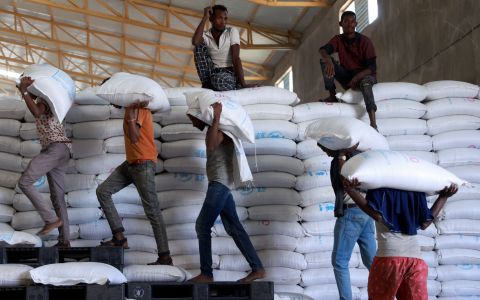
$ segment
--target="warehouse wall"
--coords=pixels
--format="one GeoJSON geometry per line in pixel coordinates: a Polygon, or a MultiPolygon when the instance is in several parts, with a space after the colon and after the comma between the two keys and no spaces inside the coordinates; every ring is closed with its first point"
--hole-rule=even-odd
{"type": "MultiPolygon", "coordinates": [[[[478,84],[480,83],[480,5],[480,0],[378,0],[379,17],[362,32],[371,38],[376,48],[379,81],[402,81],[423,83],[434,80],[448,79],[465,81],[478,84]]],[[[294,90],[304,102],[310,102],[328,96],[324,89],[319,60],[318,48],[327,42],[333,35],[338,34],[338,26],[339,10],[346,0],[337,0],[334,6],[322,10],[304,34],[303,40],[298,49],[288,52],[277,66],[274,73],[274,83],[292,64],[294,75],[294,90]]]]}

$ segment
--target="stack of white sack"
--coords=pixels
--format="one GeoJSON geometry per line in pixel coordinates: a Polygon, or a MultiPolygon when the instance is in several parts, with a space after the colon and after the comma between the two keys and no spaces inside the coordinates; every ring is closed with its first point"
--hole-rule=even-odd
{"type": "Polygon", "coordinates": [[[426,113],[424,117],[427,121],[428,134],[432,136],[433,148],[438,158],[438,164],[471,183],[473,187],[460,187],[459,192],[448,201],[436,222],[437,227],[440,234],[436,239],[436,246],[439,263],[437,280],[441,283],[440,299],[459,299],[463,297],[475,297],[480,298],[480,290],[478,286],[480,279],[480,250],[479,238],[480,212],[477,208],[480,203],[480,129],[480,110],[479,87],[470,83],[455,81],[436,81],[424,84],[427,89],[426,113]]]}
{"type": "Polygon", "coordinates": [[[29,158],[23,158],[21,153],[24,145],[20,136],[20,130],[26,109],[25,103],[17,97],[0,95],[0,246],[23,245],[35,246],[40,247],[42,244],[41,240],[36,236],[16,230],[11,226],[12,219],[17,212],[13,206],[16,195],[15,188],[17,182],[29,161],[29,158]]]}
{"type": "MultiPolygon", "coordinates": [[[[335,196],[330,179],[330,167],[331,159],[318,147],[317,142],[321,134],[328,141],[333,143],[338,142],[337,135],[328,136],[328,127],[332,125],[324,122],[343,119],[360,118],[364,112],[362,106],[342,103],[306,103],[294,107],[294,114],[293,121],[298,123],[298,140],[296,157],[302,160],[305,170],[304,174],[297,176],[296,188],[300,194],[301,220],[301,226],[306,235],[298,239],[297,247],[295,251],[304,255],[308,267],[302,271],[300,284],[304,289],[304,294],[315,299],[338,299],[339,296],[331,262],[331,255],[333,248],[333,235],[335,222],[334,211],[335,196]],[[320,126],[316,132],[315,139],[307,139],[306,134],[310,125],[313,132],[313,128],[320,126]]],[[[361,289],[367,286],[368,273],[361,263],[358,247],[356,245],[349,264],[351,277],[353,298],[359,298],[361,289]]],[[[351,143],[355,137],[343,140],[344,143],[351,143]]],[[[328,145],[333,148],[333,144],[328,145]]]]}
{"type": "MultiPolygon", "coordinates": [[[[437,162],[437,158],[432,152],[432,140],[430,136],[426,135],[427,131],[427,126],[426,121],[422,118],[426,111],[426,107],[422,102],[426,97],[427,90],[424,86],[412,83],[400,82],[388,82],[375,84],[373,88],[375,101],[377,108],[376,115],[378,131],[387,138],[391,150],[405,152],[435,163],[437,162]]],[[[365,107],[362,94],[358,91],[348,90],[345,94],[340,95],[340,99],[348,103],[360,103],[365,107]]],[[[361,118],[369,125],[369,118],[367,113],[361,118]]]]}

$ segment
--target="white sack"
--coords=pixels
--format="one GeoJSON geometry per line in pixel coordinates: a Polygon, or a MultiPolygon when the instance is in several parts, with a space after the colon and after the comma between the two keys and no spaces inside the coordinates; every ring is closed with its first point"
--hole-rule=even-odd
{"type": "Polygon", "coordinates": [[[292,119],[293,113],[293,109],[291,106],[276,104],[255,104],[251,105],[247,105],[243,107],[248,114],[252,120],[284,120],[288,121],[292,119]]]}
{"type": "Polygon", "coordinates": [[[476,250],[480,249],[480,239],[476,236],[456,234],[457,235],[441,235],[436,238],[436,246],[435,248],[439,250],[459,248],[460,244],[462,249],[471,249],[476,250]]]}
{"type": "Polygon", "coordinates": [[[74,105],[69,111],[65,118],[66,121],[70,123],[75,123],[91,121],[99,121],[108,120],[110,117],[110,106],[106,105],[74,105]]]}
{"type": "Polygon", "coordinates": [[[182,269],[178,267],[165,265],[159,266],[152,266],[132,265],[124,268],[123,273],[128,281],[135,282],[182,282],[186,280],[186,272],[182,269]]]}
{"type": "Polygon", "coordinates": [[[438,164],[438,157],[437,153],[428,151],[397,151],[397,152],[410,156],[416,157],[425,161],[429,162],[433,164],[438,164]]]}
{"type": "MultiPolygon", "coordinates": [[[[375,100],[376,101],[386,100],[391,99],[405,99],[417,101],[421,101],[425,99],[427,94],[427,90],[424,86],[413,83],[401,82],[382,82],[373,85],[373,92],[375,100]]],[[[363,101],[363,96],[359,90],[355,90],[349,89],[344,93],[337,96],[339,98],[343,101],[349,103],[358,103],[363,101]]]]}
{"type": "Polygon", "coordinates": [[[303,160],[315,157],[317,156],[326,155],[317,144],[317,141],[310,139],[311,140],[306,140],[302,141],[297,144],[297,150],[296,157],[301,159],[303,160]]]}
{"type": "Polygon", "coordinates": [[[294,175],[288,173],[278,172],[260,172],[253,174],[253,181],[255,186],[259,187],[274,188],[278,187],[279,188],[291,188],[295,187],[296,179],[294,175]]]}
{"type": "Polygon", "coordinates": [[[455,115],[467,115],[471,116],[480,117],[480,100],[471,98],[445,98],[428,102],[426,105],[427,107],[427,111],[423,118],[427,119],[431,119],[439,117],[455,115]]]}
{"type": "Polygon", "coordinates": [[[292,122],[299,123],[308,121],[317,120],[323,118],[345,117],[360,118],[365,112],[364,108],[359,105],[353,105],[341,103],[311,102],[313,103],[305,103],[295,106],[293,114],[292,122]]]}
{"type": "Polygon", "coordinates": [[[299,191],[303,191],[326,186],[331,186],[331,183],[329,171],[319,170],[315,172],[308,172],[303,175],[297,177],[295,188],[299,191]]]}
{"type": "Polygon", "coordinates": [[[164,209],[172,207],[180,206],[201,205],[206,197],[204,192],[189,190],[171,190],[167,191],[158,192],[157,195],[161,209],[164,209]]]}
{"type": "Polygon", "coordinates": [[[335,220],[325,220],[327,221],[306,222],[302,223],[302,227],[305,232],[307,236],[331,235],[333,235],[335,223],[335,220]]]}
{"type": "Polygon", "coordinates": [[[188,106],[184,105],[186,106],[174,106],[170,108],[172,109],[166,112],[159,112],[154,114],[154,117],[159,119],[159,123],[163,126],[171,125],[172,124],[187,124],[191,123],[191,122],[187,115],[188,106]]]}
{"type": "MultiPolygon", "coordinates": [[[[425,113],[427,109],[426,105],[422,103],[416,101],[400,99],[394,99],[392,100],[387,100],[381,101],[376,103],[377,109],[375,113],[377,119],[394,118],[409,118],[414,119],[421,118],[425,113]]],[[[366,116],[363,117],[366,118],[366,116]]]]}
{"type": "Polygon", "coordinates": [[[298,133],[297,129],[297,125],[288,121],[278,120],[256,120],[252,121],[255,132],[255,139],[270,138],[281,138],[293,140],[297,137],[298,133]]]}
{"type": "Polygon", "coordinates": [[[424,135],[427,131],[427,125],[425,120],[418,119],[398,118],[392,118],[390,119],[377,119],[377,123],[379,132],[383,135],[387,136],[396,135],[424,135]]]}
{"type": "Polygon", "coordinates": [[[260,104],[268,104],[291,105],[295,105],[300,101],[295,93],[285,89],[271,86],[260,86],[262,87],[245,88],[243,89],[220,92],[222,94],[227,96],[238,100],[241,105],[260,104]]]}
{"type": "Polygon", "coordinates": [[[413,191],[425,192],[429,194],[433,194],[454,183],[460,186],[467,183],[452,173],[440,167],[417,158],[393,151],[368,151],[360,154],[353,157],[345,163],[341,171],[342,175],[350,179],[357,178],[364,190],[386,187],[404,190],[413,191]],[[392,170],[396,171],[392,175],[392,170]]]}
{"type": "Polygon", "coordinates": [[[15,191],[12,189],[1,187],[0,188],[0,204],[12,205],[13,204],[13,200],[15,195],[15,191]]]}
{"type": "Polygon", "coordinates": [[[328,149],[333,150],[347,149],[352,147],[358,143],[359,144],[357,149],[361,151],[370,150],[388,150],[389,146],[387,141],[384,136],[380,135],[375,129],[361,121],[354,118],[337,117],[335,118],[327,118],[321,119],[309,125],[306,131],[305,136],[308,138],[313,139],[328,149]]]}
{"type": "Polygon", "coordinates": [[[200,131],[196,128],[190,123],[188,124],[175,124],[166,126],[161,129],[161,139],[166,142],[178,141],[182,140],[191,139],[198,139],[204,142],[206,130],[204,132],[200,131]]]}
{"type": "Polygon", "coordinates": [[[430,82],[424,84],[427,90],[427,99],[431,100],[436,99],[448,97],[474,97],[478,96],[479,90],[479,86],[469,83],[460,81],[446,80],[442,80],[438,81],[434,81],[430,82]]]}
{"type": "Polygon", "coordinates": [[[279,204],[288,205],[299,205],[301,201],[301,198],[299,193],[293,189],[285,188],[274,188],[252,187],[247,187],[239,189],[232,190],[232,194],[234,199],[237,206],[252,207],[250,206],[267,205],[279,204]]]}
{"type": "Polygon", "coordinates": [[[248,208],[248,213],[249,219],[258,221],[265,220],[278,221],[291,222],[300,221],[301,209],[300,207],[291,205],[262,205],[260,206],[255,206],[248,208]]]}
{"type": "Polygon", "coordinates": [[[127,283],[127,279],[119,270],[112,266],[103,263],[93,262],[68,262],[66,263],[58,263],[46,265],[37,268],[30,271],[32,279],[35,283],[46,284],[50,284],[56,286],[67,286],[81,283],[90,284],[99,284],[104,285],[108,283],[113,285],[127,283]]]}
{"type": "Polygon", "coordinates": [[[450,149],[441,150],[437,152],[439,161],[439,165],[443,167],[447,167],[465,165],[476,164],[480,164],[480,149],[472,148],[454,148],[450,149]]]}
{"type": "Polygon", "coordinates": [[[151,79],[143,76],[122,72],[114,74],[110,79],[96,89],[96,95],[106,100],[111,103],[119,106],[126,107],[136,102],[137,100],[150,102],[147,107],[148,108],[153,111],[168,111],[170,108],[167,98],[162,88],[158,83],[151,79]]]}
{"type": "Polygon", "coordinates": [[[480,128],[480,118],[478,117],[466,115],[448,115],[450,116],[445,116],[431,119],[427,120],[428,134],[433,136],[441,133],[450,131],[469,130],[475,130],[480,128]]]}
{"type": "Polygon", "coordinates": [[[258,155],[254,156],[247,156],[248,163],[252,172],[280,172],[289,173],[293,175],[300,175],[304,173],[304,167],[301,160],[291,157],[287,157],[276,155],[258,155]]]}
{"type": "Polygon", "coordinates": [[[21,141],[19,138],[6,136],[0,136],[0,150],[1,152],[5,152],[13,154],[18,154],[20,153],[21,145],[21,141]]]}
{"type": "Polygon", "coordinates": [[[75,98],[75,103],[79,105],[109,105],[109,102],[99,97],[95,94],[96,88],[94,87],[88,87],[83,90],[76,93],[75,98]]]}
{"type": "Polygon", "coordinates": [[[19,134],[22,139],[25,140],[38,140],[39,138],[37,127],[35,123],[22,123],[21,125],[19,134]]]}
{"type": "Polygon", "coordinates": [[[0,247],[21,247],[25,246],[30,247],[42,247],[42,240],[37,236],[29,233],[18,231],[6,231],[0,230],[0,247]]]}
{"type": "Polygon", "coordinates": [[[196,139],[190,139],[186,140],[183,140],[165,143],[163,143],[162,148],[161,154],[162,158],[167,159],[177,157],[197,157],[206,158],[206,146],[204,140],[196,139]]]}
{"type": "Polygon", "coordinates": [[[478,204],[478,200],[464,200],[460,201],[447,202],[445,207],[444,207],[440,216],[439,217],[443,219],[469,219],[480,220],[480,207],[478,204]]]}
{"type": "Polygon", "coordinates": [[[25,286],[31,283],[31,277],[29,271],[34,269],[30,266],[19,264],[0,264],[0,286],[4,287],[21,286],[25,286]]]}
{"type": "Polygon", "coordinates": [[[198,92],[207,90],[207,89],[196,87],[175,87],[171,88],[165,88],[164,91],[170,103],[170,105],[175,106],[183,106],[187,105],[186,102],[186,98],[185,93],[187,93],[198,92]]]}
{"type": "Polygon", "coordinates": [[[80,173],[85,174],[99,174],[103,173],[112,172],[117,167],[125,161],[125,154],[102,154],[85,158],[77,159],[75,162],[75,167],[80,173]]]}
{"type": "Polygon", "coordinates": [[[29,141],[25,141],[21,142],[19,154],[25,157],[32,158],[39,154],[40,154],[42,147],[39,141],[37,140],[27,140],[29,141]]]}
{"type": "Polygon", "coordinates": [[[312,189],[299,192],[302,200],[300,206],[305,207],[316,204],[321,203],[335,202],[335,194],[332,187],[330,186],[322,186],[324,187],[319,187],[312,189]]]}
{"type": "Polygon", "coordinates": [[[393,135],[387,137],[388,144],[391,150],[396,151],[431,151],[433,147],[433,143],[431,137],[427,135],[393,135]]]}
{"type": "Polygon", "coordinates": [[[21,124],[19,121],[10,119],[0,119],[0,135],[5,136],[19,137],[20,131],[21,124]]]}
{"type": "Polygon", "coordinates": [[[104,140],[90,139],[83,140],[75,139],[72,141],[73,153],[73,158],[85,158],[93,156],[100,155],[105,153],[105,149],[104,140]]]}
{"type": "Polygon", "coordinates": [[[21,120],[24,118],[26,111],[27,108],[25,102],[20,100],[18,97],[16,97],[0,96],[0,119],[12,119],[21,120]]]}
{"type": "Polygon", "coordinates": [[[250,118],[241,105],[236,102],[235,98],[226,97],[217,92],[209,91],[189,94],[187,95],[188,113],[194,117],[208,124],[212,123],[214,115],[213,109],[211,105],[219,101],[222,105],[222,110],[219,122],[219,128],[220,130],[229,132],[239,139],[243,141],[254,143],[255,139],[253,126],[250,118]]]}
{"type": "Polygon", "coordinates": [[[468,265],[444,265],[437,267],[437,271],[438,275],[437,280],[442,282],[454,280],[478,280],[480,277],[480,270],[479,265],[466,264],[468,265]]]}
{"type": "Polygon", "coordinates": [[[334,203],[321,203],[323,204],[318,204],[309,206],[302,209],[301,216],[302,221],[319,221],[330,220],[334,219],[334,203]]]}
{"type": "MultiPolygon", "coordinates": [[[[441,291],[440,296],[447,297],[452,297],[452,299],[462,300],[464,299],[460,297],[465,295],[465,299],[470,299],[474,300],[480,298],[480,287],[477,280],[454,280],[442,282],[441,291]]],[[[443,297],[438,299],[444,299],[443,297]]]]}
{"type": "Polygon", "coordinates": [[[305,167],[305,171],[308,172],[316,172],[320,170],[324,170],[329,171],[331,166],[332,158],[326,155],[320,155],[304,160],[303,162],[305,167]]]}
{"type": "Polygon", "coordinates": [[[480,220],[464,219],[454,219],[450,220],[444,220],[436,222],[435,224],[438,230],[441,235],[446,234],[457,234],[476,235],[480,235],[480,220]]]}
{"type": "Polygon", "coordinates": [[[123,136],[123,120],[116,120],[98,121],[78,123],[73,125],[73,137],[79,139],[93,139],[104,140],[114,136],[123,136]]]}
{"type": "MultiPolygon", "coordinates": [[[[124,136],[115,136],[117,137],[112,137],[105,140],[104,143],[104,151],[108,152],[109,153],[124,154],[125,152],[125,143],[124,136]]],[[[102,153],[97,153],[100,154],[102,153]]]]}
{"type": "Polygon", "coordinates": [[[470,165],[466,165],[450,167],[446,168],[446,169],[460,178],[466,181],[472,182],[476,184],[480,182],[480,165],[476,165],[472,164],[470,165]]]}
{"type": "Polygon", "coordinates": [[[0,187],[9,188],[15,188],[16,185],[21,176],[21,173],[14,172],[2,170],[0,170],[0,187]]]}
{"type": "Polygon", "coordinates": [[[432,137],[434,151],[455,148],[480,148],[480,130],[460,130],[458,131],[451,131],[438,134],[432,137]]]}
{"type": "MultiPolygon", "coordinates": [[[[438,251],[438,257],[440,265],[454,265],[465,264],[463,265],[469,264],[480,265],[480,251],[471,249],[443,249],[438,251]]],[[[462,247],[462,244],[457,246],[462,247]]]]}
{"type": "Polygon", "coordinates": [[[245,143],[244,148],[246,155],[270,155],[293,156],[296,154],[297,149],[297,145],[293,140],[280,138],[263,138],[261,139],[257,139],[255,144],[245,143]]]}
{"type": "MultiPolygon", "coordinates": [[[[21,77],[30,77],[35,80],[28,88],[29,92],[45,100],[48,104],[55,118],[60,122],[62,122],[73,103],[75,96],[75,84],[71,77],[63,71],[47,64],[37,64],[28,66],[21,75],[21,77]]],[[[20,82],[17,79],[17,84],[20,82]]]]}
{"type": "MultiPolygon", "coordinates": [[[[298,237],[305,236],[301,226],[298,222],[290,222],[268,221],[247,221],[243,224],[245,229],[249,235],[284,235],[294,237],[298,237]]],[[[214,227],[217,228],[217,226],[214,227]]]]}
{"type": "Polygon", "coordinates": [[[203,192],[207,190],[208,185],[208,181],[207,176],[203,175],[184,173],[163,173],[155,176],[156,188],[157,192],[163,191],[174,190],[190,190],[203,192]]]}
{"type": "Polygon", "coordinates": [[[183,172],[185,173],[200,174],[198,175],[206,174],[206,163],[207,159],[200,157],[176,157],[174,158],[166,159],[164,162],[164,167],[167,172],[172,173],[179,173],[183,172]]]}

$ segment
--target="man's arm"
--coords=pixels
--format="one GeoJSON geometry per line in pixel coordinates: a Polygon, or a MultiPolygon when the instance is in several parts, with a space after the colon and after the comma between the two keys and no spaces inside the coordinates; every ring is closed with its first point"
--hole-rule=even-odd
{"type": "Polygon", "coordinates": [[[356,178],[355,178],[350,181],[344,177],[343,182],[345,190],[352,199],[359,207],[361,209],[368,215],[376,221],[378,222],[382,222],[382,215],[376,211],[368,205],[368,201],[361,194],[357,188],[361,185],[356,178]]]}
{"type": "Polygon", "coordinates": [[[130,142],[135,145],[138,141],[141,125],[141,120],[138,119],[139,113],[139,108],[147,107],[148,103],[149,102],[137,102],[127,107],[125,112],[127,115],[128,131],[130,142]]]}
{"type": "Polygon", "coordinates": [[[27,90],[27,88],[35,81],[28,77],[22,77],[18,88],[29,110],[35,118],[37,118],[44,114],[47,108],[45,103],[41,102],[36,103],[32,98],[27,90]]]}
{"type": "MultiPolygon", "coordinates": [[[[444,206],[449,197],[453,196],[458,190],[458,189],[457,185],[453,184],[448,187],[446,187],[439,193],[439,197],[437,199],[431,209],[431,213],[435,219],[437,217],[444,206]]],[[[425,222],[421,225],[421,229],[424,230],[434,221],[432,220],[425,222]]]]}
{"type": "Polygon", "coordinates": [[[203,34],[206,22],[207,22],[211,13],[211,7],[209,6],[204,8],[204,15],[201,21],[197,27],[194,34],[192,38],[192,44],[193,46],[197,46],[201,44],[204,40],[203,39],[203,34]]]}
{"type": "Polygon", "coordinates": [[[334,39],[333,37],[332,40],[321,48],[319,48],[319,52],[325,65],[325,71],[328,77],[330,78],[334,76],[335,74],[334,65],[332,59],[330,55],[335,52],[334,48],[331,43],[334,39]]]}
{"type": "Polygon", "coordinates": [[[232,60],[234,70],[235,74],[239,81],[241,86],[244,87],[248,87],[250,86],[246,84],[244,77],[244,75],[242,63],[240,57],[240,46],[239,44],[235,44],[231,46],[232,60]]]}
{"type": "Polygon", "coordinates": [[[208,128],[206,136],[206,145],[207,151],[213,151],[223,142],[224,138],[224,134],[219,129],[219,122],[222,109],[222,104],[217,102],[212,105],[214,112],[214,117],[212,123],[212,125],[208,128]]]}

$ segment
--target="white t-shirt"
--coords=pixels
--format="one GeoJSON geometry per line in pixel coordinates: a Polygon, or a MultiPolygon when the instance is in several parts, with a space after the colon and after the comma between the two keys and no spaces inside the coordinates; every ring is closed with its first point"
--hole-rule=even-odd
{"type": "Polygon", "coordinates": [[[409,257],[418,258],[422,259],[421,250],[416,235],[406,235],[406,234],[390,232],[388,228],[382,223],[376,222],[376,226],[377,238],[378,246],[376,256],[381,257],[409,257]]]}
{"type": "Polygon", "coordinates": [[[211,58],[216,68],[232,67],[233,65],[232,61],[231,46],[236,44],[240,45],[240,37],[239,33],[237,29],[231,27],[227,27],[220,37],[218,46],[210,30],[204,31],[203,38],[206,45],[211,58]]]}

